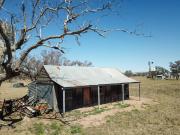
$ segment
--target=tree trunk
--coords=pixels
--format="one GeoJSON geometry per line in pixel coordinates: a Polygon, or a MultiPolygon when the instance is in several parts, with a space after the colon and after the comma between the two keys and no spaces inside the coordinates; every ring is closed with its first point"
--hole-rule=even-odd
{"type": "Polygon", "coordinates": [[[179,80],[179,75],[176,75],[176,80],[179,80]]]}

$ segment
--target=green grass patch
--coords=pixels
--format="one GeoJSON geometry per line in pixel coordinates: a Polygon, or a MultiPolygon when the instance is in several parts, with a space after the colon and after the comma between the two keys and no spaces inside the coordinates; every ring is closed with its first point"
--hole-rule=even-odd
{"type": "Polygon", "coordinates": [[[105,105],[104,107],[99,107],[101,108],[95,107],[91,110],[83,112],[82,112],[79,110],[73,110],[69,112],[68,113],[67,115],[66,113],[66,117],[72,116],[78,118],[82,117],[86,117],[90,115],[94,115],[99,114],[105,111],[109,110],[109,107],[108,109],[105,105]]]}
{"type": "Polygon", "coordinates": [[[133,109],[132,112],[137,113],[141,112],[137,109],[133,109]]]}
{"type": "Polygon", "coordinates": [[[71,111],[66,113],[65,116],[67,117],[71,117],[72,116],[78,118],[82,117],[83,115],[83,113],[79,110],[73,110],[71,111]]]}
{"type": "Polygon", "coordinates": [[[55,122],[54,122],[49,126],[51,130],[51,135],[59,135],[61,132],[61,125],[59,123],[55,122]]]}
{"type": "Polygon", "coordinates": [[[30,130],[36,135],[44,135],[45,131],[45,125],[42,123],[36,123],[32,126],[34,127],[30,130]]]}
{"type": "Polygon", "coordinates": [[[83,116],[86,117],[86,116],[99,114],[105,111],[109,110],[109,108],[105,107],[99,107],[101,108],[95,107],[94,108],[94,109],[90,111],[84,112],[83,111],[83,116]]]}
{"type": "Polygon", "coordinates": [[[88,114],[91,115],[95,115],[103,112],[107,109],[104,108],[100,108],[96,107],[88,114]]]}
{"type": "Polygon", "coordinates": [[[60,135],[62,131],[65,132],[65,126],[61,123],[53,122],[49,124],[44,125],[46,124],[40,123],[35,123],[32,128],[31,128],[28,130],[32,133],[30,134],[37,135],[47,135],[45,134],[52,135],[60,135]]]}
{"type": "Polygon", "coordinates": [[[80,125],[74,125],[70,127],[70,130],[72,134],[82,133],[82,129],[80,125]]]}
{"type": "Polygon", "coordinates": [[[114,107],[123,108],[129,107],[130,105],[125,103],[119,102],[115,104],[114,103],[114,107]]]}

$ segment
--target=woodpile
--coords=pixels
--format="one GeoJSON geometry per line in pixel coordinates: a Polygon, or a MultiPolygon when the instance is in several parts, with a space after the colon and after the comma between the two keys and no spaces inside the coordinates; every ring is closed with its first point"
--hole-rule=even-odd
{"type": "Polygon", "coordinates": [[[62,120],[60,114],[61,113],[49,113],[52,112],[52,108],[49,108],[49,105],[44,101],[37,101],[32,97],[30,98],[26,96],[23,97],[19,99],[12,99],[0,101],[0,128],[3,126],[9,126],[13,127],[13,119],[11,119],[7,121],[6,120],[7,116],[9,118],[11,118],[11,114],[12,115],[20,116],[21,119],[25,117],[29,117],[30,118],[35,117],[47,119],[57,119],[62,120]]]}
{"type": "Polygon", "coordinates": [[[9,117],[9,119],[12,114],[20,115],[18,116],[23,117],[25,116],[30,117],[34,117],[39,115],[39,111],[34,109],[33,107],[28,104],[30,103],[27,96],[25,96],[19,99],[12,99],[0,101],[0,127],[3,126],[12,126],[13,122],[13,119],[11,120],[6,121],[6,117],[9,117]]]}

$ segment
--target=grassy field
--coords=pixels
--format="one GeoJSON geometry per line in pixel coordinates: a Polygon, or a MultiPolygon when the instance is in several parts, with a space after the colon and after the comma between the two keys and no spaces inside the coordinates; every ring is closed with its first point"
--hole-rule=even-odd
{"type": "MultiPolygon", "coordinates": [[[[116,115],[109,117],[107,121],[104,125],[97,127],[89,128],[84,131],[85,134],[92,135],[98,134],[99,135],[107,134],[108,135],[146,135],[179,135],[180,133],[180,81],[172,80],[152,80],[144,78],[137,77],[136,80],[140,80],[142,82],[141,87],[141,96],[151,98],[160,103],[152,106],[149,106],[143,111],[134,110],[130,112],[117,113],[116,115]]],[[[138,95],[137,90],[135,90],[135,85],[131,86],[131,95],[138,95]]]]}
{"type": "MultiPolygon", "coordinates": [[[[64,125],[58,121],[52,120],[46,121],[39,119],[35,119],[29,120],[25,123],[17,125],[16,129],[4,129],[0,130],[0,134],[21,134],[21,135],[25,134],[44,135],[48,134],[52,135],[65,134],[71,135],[72,134],[97,135],[180,135],[180,81],[174,80],[152,80],[140,77],[136,77],[135,79],[141,81],[141,96],[144,97],[151,98],[159,104],[147,105],[144,110],[139,110],[135,109],[129,112],[119,112],[112,116],[108,116],[105,123],[99,126],[84,128],[79,125],[64,125]]],[[[134,96],[138,96],[137,88],[137,84],[130,85],[130,95],[134,96]]]]}

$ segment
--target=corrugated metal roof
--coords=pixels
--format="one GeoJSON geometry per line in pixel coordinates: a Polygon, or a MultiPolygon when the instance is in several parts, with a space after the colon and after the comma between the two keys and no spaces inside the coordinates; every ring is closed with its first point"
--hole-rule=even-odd
{"type": "Polygon", "coordinates": [[[111,84],[130,83],[137,83],[139,82],[126,76],[121,73],[118,69],[110,68],[106,68],[90,67],[86,67],[68,66],[61,66],[45,65],[44,67],[47,72],[52,80],[63,87],[76,87],[83,86],[100,85],[111,84]]]}

